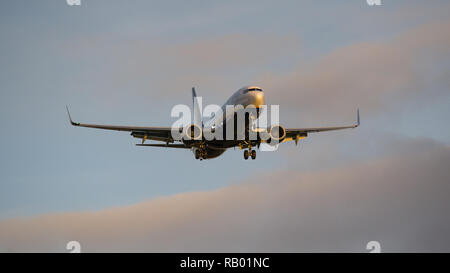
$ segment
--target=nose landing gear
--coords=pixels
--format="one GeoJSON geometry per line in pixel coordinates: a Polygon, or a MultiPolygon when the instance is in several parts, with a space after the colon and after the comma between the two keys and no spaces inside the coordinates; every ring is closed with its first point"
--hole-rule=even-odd
{"type": "Polygon", "coordinates": [[[202,160],[207,158],[207,154],[206,150],[202,150],[198,149],[196,150],[195,151],[195,159],[199,159],[202,160]]]}

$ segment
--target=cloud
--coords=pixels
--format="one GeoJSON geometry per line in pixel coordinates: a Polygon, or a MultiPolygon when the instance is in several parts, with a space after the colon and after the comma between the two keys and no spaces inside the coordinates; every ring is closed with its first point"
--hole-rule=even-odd
{"type": "Polygon", "coordinates": [[[421,25],[400,34],[386,41],[369,41],[354,43],[334,50],[319,59],[309,63],[300,63],[294,70],[287,74],[277,75],[268,73],[260,77],[259,81],[264,88],[276,93],[271,102],[292,108],[300,108],[318,119],[340,114],[343,109],[354,109],[357,104],[364,109],[364,113],[379,113],[400,102],[421,99],[425,101],[436,98],[441,94],[447,94],[448,83],[443,79],[448,78],[447,69],[439,69],[448,66],[448,56],[450,52],[450,32],[441,30],[450,29],[450,21],[421,25]]]}
{"type": "Polygon", "coordinates": [[[315,172],[281,171],[256,175],[249,182],[212,191],[185,193],[143,202],[135,205],[94,212],[64,213],[0,221],[0,251],[65,251],[65,244],[72,240],[81,241],[83,251],[255,251],[259,252],[314,251],[365,251],[366,242],[374,240],[380,241],[383,251],[449,251],[450,239],[447,234],[450,227],[450,218],[448,214],[450,185],[448,181],[450,153],[450,147],[425,139],[403,139],[401,147],[397,149],[398,143],[393,143],[386,148],[390,150],[387,156],[349,166],[315,172]]]}
{"type": "Polygon", "coordinates": [[[211,99],[211,103],[220,103],[241,86],[255,83],[265,88],[267,103],[283,105],[281,110],[301,109],[301,114],[308,115],[313,122],[332,117],[342,117],[345,112],[347,121],[352,113],[347,109],[362,108],[365,114],[383,112],[399,102],[418,100],[428,101],[448,92],[448,59],[450,44],[450,33],[446,31],[450,26],[448,21],[415,26],[395,36],[352,43],[312,58],[303,58],[302,37],[269,33],[252,33],[222,34],[189,40],[178,38],[158,40],[143,36],[125,38],[112,36],[77,36],[71,40],[64,40],[58,48],[65,49],[59,53],[67,63],[75,62],[74,71],[79,67],[80,79],[73,83],[79,89],[87,88],[82,84],[89,83],[88,88],[108,95],[108,103],[114,99],[120,106],[124,97],[137,96],[147,99],[175,99],[187,93],[191,86],[197,86],[201,94],[211,99]]]}
{"type": "Polygon", "coordinates": [[[142,96],[150,95],[160,98],[175,98],[180,96],[180,91],[189,89],[194,85],[210,89],[207,94],[215,95],[222,94],[226,89],[227,95],[241,87],[229,84],[244,74],[247,80],[252,74],[260,72],[264,68],[281,59],[292,58],[292,52],[298,52],[301,44],[296,36],[270,33],[250,34],[239,33],[233,34],[212,35],[192,40],[175,39],[158,40],[143,36],[128,38],[111,36],[107,35],[99,36],[78,36],[70,40],[64,40],[59,47],[65,51],[58,52],[69,62],[73,61],[83,69],[81,73],[87,82],[95,82],[100,77],[109,84],[111,88],[99,88],[99,92],[110,92],[117,89],[128,94],[133,91],[142,96]]]}

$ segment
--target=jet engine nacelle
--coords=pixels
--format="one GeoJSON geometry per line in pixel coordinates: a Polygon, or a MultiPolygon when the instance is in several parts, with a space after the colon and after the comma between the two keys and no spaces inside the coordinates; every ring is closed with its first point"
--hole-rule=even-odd
{"type": "Polygon", "coordinates": [[[187,126],[186,126],[184,131],[184,135],[186,140],[201,140],[202,138],[202,128],[199,126],[195,124],[191,124],[187,126]]]}
{"type": "Polygon", "coordinates": [[[286,136],[286,131],[283,126],[279,125],[272,125],[269,130],[269,137],[270,137],[267,143],[281,143],[284,139],[286,136]]]}

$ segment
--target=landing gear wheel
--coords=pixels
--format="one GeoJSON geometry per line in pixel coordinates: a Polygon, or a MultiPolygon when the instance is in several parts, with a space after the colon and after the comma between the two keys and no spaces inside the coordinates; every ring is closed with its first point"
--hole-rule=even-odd
{"type": "Polygon", "coordinates": [[[200,159],[201,154],[199,150],[196,150],[195,153],[195,159],[200,159]]]}
{"type": "Polygon", "coordinates": [[[244,158],[246,161],[249,157],[249,153],[248,150],[245,150],[244,153],[244,158]]]}
{"type": "Polygon", "coordinates": [[[256,159],[256,151],[254,150],[251,151],[251,156],[252,160],[256,159]]]}

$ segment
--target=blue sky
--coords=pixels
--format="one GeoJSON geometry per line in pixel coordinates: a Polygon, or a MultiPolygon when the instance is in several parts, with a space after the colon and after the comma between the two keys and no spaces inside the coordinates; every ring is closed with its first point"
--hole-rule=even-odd
{"type": "Polygon", "coordinates": [[[433,26],[448,26],[449,1],[383,1],[382,7],[369,7],[363,0],[337,1],[103,1],[82,0],[80,7],[70,7],[62,0],[55,1],[10,1],[3,3],[0,12],[0,126],[0,219],[5,219],[58,212],[93,211],[123,206],[181,193],[213,190],[250,181],[257,173],[269,176],[282,171],[298,171],[309,172],[332,169],[379,157],[390,152],[384,148],[387,139],[425,138],[449,146],[450,129],[446,124],[450,113],[448,29],[433,26]],[[247,84],[258,84],[265,90],[266,102],[281,104],[281,123],[287,127],[323,126],[354,123],[356,107],[360,107],[363,126],[357,130],[311,135],[298,149],[290,142],[275,153],[259,153],[257,161],[243,161],[240,151],[229,150],[219,159],[199,162],[187,151],[134,147],[135,140],[127,133],[75,128],[69,125],[64,106],[69,103],[74,120],[84,122],[131,125],[168,126],[175,121],[169,116],[172,105],[190,103],[190,87],[195,86],[206,103],[222,104],[234,91],[247,84]],[[380,54],[380,66],[375,58],[365,58],[366,52],[380,54]],[[358,64],[358,59],[374,65],[358,64]],[[333,75],[342,76],[338,81],[333,75]],[[358,67],[370,67],[367,71],[358,67]]]}
{"type": "MultiPolygon", "coordinates": [[[[282,167],[282,155],[261,156],[256,164],[243,164],[240,153],[229,151],[220,159],[198,164],[189,152],[138,148],[133,146],[134,140],[126,133],[121,133],[69,128],[64,111],[64,104],[70,104],[75,119],[87,122],[151,125],[170,125],[174,120],[169,117],[171,106],[180,103],[189,103],[189,87],[196,86],[207,102],[221,104],[234,90],[259,78],[266,73],[287,74],[297,63],[312,62],[333,50],[357,42],[388,40],[398,33],[419,24],[438,20],[446,14],[446,10],[437,8],[439,1],[429,5],[419,1],[415,3],[388,2],[382,7],[369,7],[362,1],[324,1],[320,3],[291,1],[276,4],[271,1],[196,1],[172,3],[137,1],[130,4],[119,1],[84,1],[81,7],[69,7],[62,1],[10,1],[2,10],[1,23],[2,95],[1,106],[2,142],[2,191],[0,217],[7,217],[55,211],[94,209],[136,202],[157,196],[187,191],[216,188],[245,178],[254,172],[282,167]],[[241,63],[214,64],[212,68],[200,64],[211,57],[205,54],[198,63],[177,64],[176,60],[159,57],[157,50],[169,46],[187,46],[206,40],[221,43],[222,36],[227,41],[235,38],[247,44],[243,50],[233,49],[224,53],[246,54],[254,48],[262,47],[263,60],[258,53],[241,63]],[[434,14],[409,15],[421,9],[432,10],[434,14]],[[148,69],[135,74],[127,69],[135,64],[140,69],[148,69]],[[129,54],[132,60],[121,69],[122,61],[127,60],[129,54]],[[280,39],[280,43],[270,41],[272,37],[280,39]]],[[[444,140],[450,136],[448,129],[430,130],[448,116],[448,97],[443,101],[400,115],[396,112],[385,118],[377,115],[378,123],[396,123],[392,132],[415,136],[426,136],[444,140]]],[[[289,119],[289,127],[307,125],[305,119],[298,119],[292,106],[281,113],[295,113],[289,119]]],[[[336,122],[352,122],[357,100],[353,109],[342,109],[344,119],[330,120],[336,122]]],[[[267,100],[276,95],[277,90],[266,90],[267,100]]],[[[303,158],[300,151],[296,157],[303,158]]]]}

